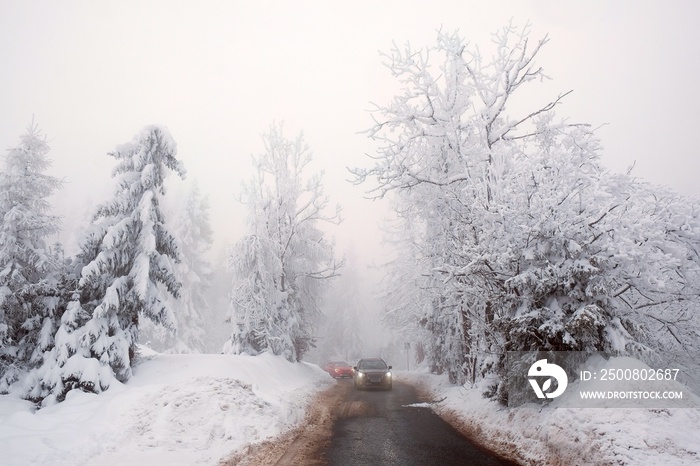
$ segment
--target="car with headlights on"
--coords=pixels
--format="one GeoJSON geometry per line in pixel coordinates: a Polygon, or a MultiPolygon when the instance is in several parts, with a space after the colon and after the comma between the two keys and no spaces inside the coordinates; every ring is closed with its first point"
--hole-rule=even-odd
{"type": "Polygon", "coordinates": [[[380,358],[366,358],[360,360],[354,368],[354,383],[355,389],[363,389],[372,387],[383,388],[390,391],[392,387],[392,374],[391,372],[392,366],[386,364],[384,360],[380,358]]]}

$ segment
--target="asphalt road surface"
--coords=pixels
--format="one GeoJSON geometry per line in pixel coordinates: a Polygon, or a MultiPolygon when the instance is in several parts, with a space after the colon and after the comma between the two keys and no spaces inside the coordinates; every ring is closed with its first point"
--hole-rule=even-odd
{"type": "MultiPolygon", "coordinates": [[[[329,447],[323,454],[329,466],[386,466],[390,465],[413,466],[486,465],[490,466],[515,464],[500,459],[474,445],[446,422],[426,407],[412,407],[407,405],[419,403],[416,392],[411,386],[395,381],[392,391],[375,390],[359,391],[350,388],[341,407],[341,414],[334,425],[329,447]]],[[[347,380],[338,383],[353,383],[347,380]]]]}

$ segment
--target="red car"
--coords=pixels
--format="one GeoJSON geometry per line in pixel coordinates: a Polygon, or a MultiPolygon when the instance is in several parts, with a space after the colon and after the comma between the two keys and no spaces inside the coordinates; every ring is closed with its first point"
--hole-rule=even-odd
{"type": "Polygon", "coordinates": [[[353,378],[353,368],[348,364],[344,362],[329,362],[324,365],[324,370],[329,373],[332,377],[337,378],[353,378]]]}

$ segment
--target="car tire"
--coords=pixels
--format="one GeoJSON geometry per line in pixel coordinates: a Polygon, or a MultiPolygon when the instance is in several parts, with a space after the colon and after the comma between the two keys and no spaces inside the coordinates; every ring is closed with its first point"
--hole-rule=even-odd
{"type": "Polygon", "coordinates": [[[384,388],[388,391],[391,391],[392,389],[392,384],[391,382],[384,388]]]}

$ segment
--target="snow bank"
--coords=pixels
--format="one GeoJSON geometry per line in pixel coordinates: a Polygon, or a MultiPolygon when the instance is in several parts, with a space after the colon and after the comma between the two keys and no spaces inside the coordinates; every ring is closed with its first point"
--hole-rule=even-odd
{"type": "Polygon", "coordinates": [[[700,410],[691,408],[659,409],[625,408],[536,408],[530,407],[508,408],[483,398],[479,389],[449,385],[446,377],[417,372],[400,374],[402,378],[415,383],[431,392],[433,398],[441,401],[430,405],[435,411],[485,447],[526,465],[661,465],[700,465],[700,410]]]}
{"type": "Polygon", "coordinates": [[[162,464],[177,465],[216,464],[223,458],[240,451],[247,445],[275,437],[303,421],[306,408],[315,393],[331,382],[326,373],[314,365],[302,363],[293,364],[280,357],[265,354],[257,357],[226,355],[174,355],[152,354],[148,359],[134,369],[134,377],[126,384],[115,384],[103,394],[97,395],[75,391],[70,393],[65,402],[34,412],[31,403],[9,396],[0,396],[0,448],[2,465],[67,465],[162,464]]]}

